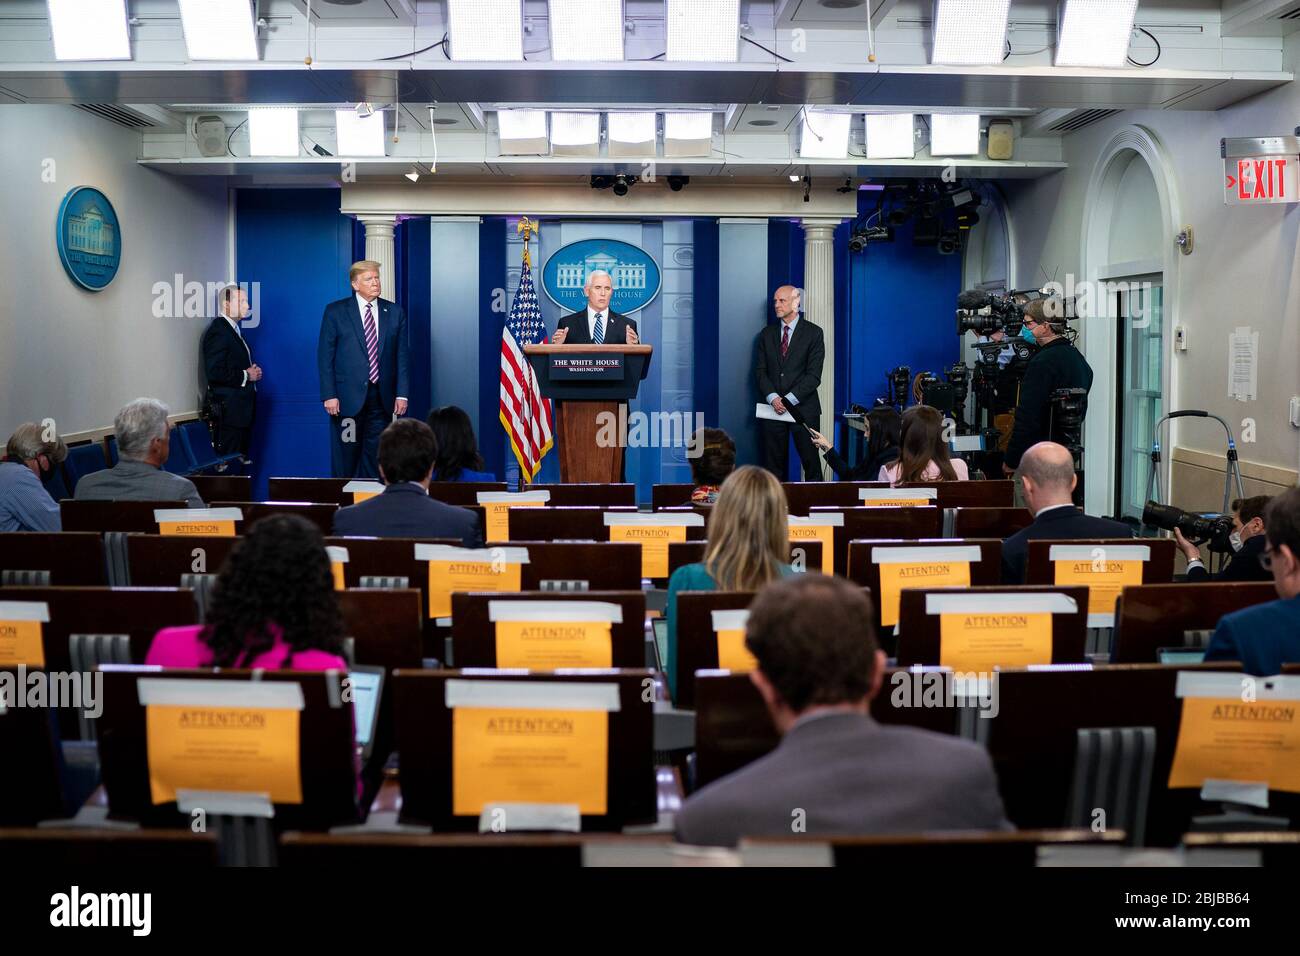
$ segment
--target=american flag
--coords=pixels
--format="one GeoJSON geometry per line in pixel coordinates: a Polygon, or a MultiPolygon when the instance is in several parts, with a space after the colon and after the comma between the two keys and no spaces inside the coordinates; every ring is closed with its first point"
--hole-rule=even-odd
{"type": "Polygon", "coordinates": [[[531,276],[530,263],[525,259],[519,284],[503,329],[501,364],[499,417],[508,434],[525,481],[531,482],[536,476],[542,458],[553,446],[551,401],[541,396],[537,381],[523,352],[523,346],[547,342],[546,330],[531,276]]]}

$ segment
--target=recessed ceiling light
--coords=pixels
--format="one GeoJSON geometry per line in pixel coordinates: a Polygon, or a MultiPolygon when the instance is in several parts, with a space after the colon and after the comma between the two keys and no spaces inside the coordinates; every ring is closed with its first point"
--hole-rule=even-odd
{"type": "Polygon", "coordinates": [[[777,125],[775,120],[758,119],[760,120],[754,120],[748,121],[748,125],[756,127],[769,127],[777,125]]]}

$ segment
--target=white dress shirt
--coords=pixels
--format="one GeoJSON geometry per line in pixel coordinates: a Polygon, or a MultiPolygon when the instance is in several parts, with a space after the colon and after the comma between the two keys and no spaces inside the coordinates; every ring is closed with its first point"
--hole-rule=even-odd
{"type": "MultiPolygon", "coordinates": [[[[788,322],[789,334],[789,339],[792,343],[795,329],[800,319],[799,313],[796,312],[793,318],[788,322]]],[[[792,392],[784,395],[784,400],[790,404],[798,406],[799,402],[792,392]]],[[[767,396],[767,401],[769,406],[777,396],[777,393],[773,392],[767,396]]],[[[785,332],[781,331],[778,336],[784,336],[785,332]]]]}

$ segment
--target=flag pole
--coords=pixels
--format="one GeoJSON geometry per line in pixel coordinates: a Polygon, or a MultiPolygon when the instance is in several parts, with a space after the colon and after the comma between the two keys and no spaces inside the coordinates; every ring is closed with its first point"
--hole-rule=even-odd
{"type": "MultiPolygon", "coordinates": [[[[520,218],[517,227],[517,232],[521,233],[523,237],[522,268],[527,271],[531,267],[530,244],[530,235],[538,230],[537,225],[525,215],[520,218]]],[[[525,370],[529,399],[523,402],[523,424],[527,432],[531,433],[532,426],[531,415],[531,392],[534,384],[531,363],[525,358],[525,370]]],[[[525,469],[520,468],[520,475],[523,484],[531,484],[535,476],[527,473],[525,469]]]]}

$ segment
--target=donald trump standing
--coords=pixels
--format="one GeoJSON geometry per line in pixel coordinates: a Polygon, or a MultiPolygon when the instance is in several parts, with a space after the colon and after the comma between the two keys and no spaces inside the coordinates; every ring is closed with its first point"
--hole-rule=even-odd
{"type": "Polygon", "coordinates": [[[380,434],[394,416],[404,415],[407,409],[409,350],[406,315],[401,306],[381,298],[380,262],[365,260],[354,263],[348,272],[353,295],[325,306],[318,345],[318,362],[321,401],[331,420],[331,459],[334,478],[378,478],[377,450],[380,434]]]}

